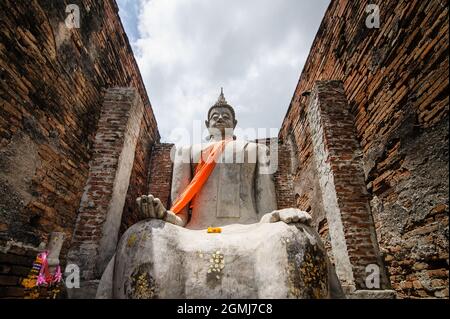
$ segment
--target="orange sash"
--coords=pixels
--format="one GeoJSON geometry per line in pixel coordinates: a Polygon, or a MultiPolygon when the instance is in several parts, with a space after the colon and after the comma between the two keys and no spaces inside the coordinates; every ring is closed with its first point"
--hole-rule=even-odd
{"type": "Polygon", "coordinates": [[[203,152],[205,153],[206,161],[203,161],[203,154],[201,154],[199,163],[197,164],[193,178],[189,184],[186,188],[178,197],[174,202],[170,210],[176,214],[178,214],[198,193],[200,191],[212,172],[220,155],[221,155],[224,149],[228,142],[232,141],[232,139],[226,139],[221,141],[217,142],[212,145],[207,147],[203,152]]]}

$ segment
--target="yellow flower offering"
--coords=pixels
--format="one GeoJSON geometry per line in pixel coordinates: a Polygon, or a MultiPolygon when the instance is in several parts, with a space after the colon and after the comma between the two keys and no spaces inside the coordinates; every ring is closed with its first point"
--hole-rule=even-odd
{"type": "Polygon", "coordinates": [[[221,233],[221,228],[219,227],[208,227],[207,232],[208,233],[221,233]]]}
{"type": "Polygon", "coordinates": [[[35,285],[36,287],[36,279],[30,278],[26,278],[22,280],[22,286],[28,289],[33,288],[35,285]]]}

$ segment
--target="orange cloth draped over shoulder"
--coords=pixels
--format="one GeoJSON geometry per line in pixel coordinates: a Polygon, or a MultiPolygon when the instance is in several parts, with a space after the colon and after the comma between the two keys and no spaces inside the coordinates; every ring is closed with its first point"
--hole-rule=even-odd
{"type": "Polygon", "coordinates": [[[178,197],[174,202],[170,210],[171,211],[176,214],[180,213],[183,208],[198,194],[214,169],[217,161],[220,156],[225,148],[225,147],[232,139],[231,138],[217,142],[212,145],[208,146],[201,154],[199,163],[197,164],[193,178],[186,188],[178,197]],[[202,160],[206,157],[206,161],[202,160]]]}

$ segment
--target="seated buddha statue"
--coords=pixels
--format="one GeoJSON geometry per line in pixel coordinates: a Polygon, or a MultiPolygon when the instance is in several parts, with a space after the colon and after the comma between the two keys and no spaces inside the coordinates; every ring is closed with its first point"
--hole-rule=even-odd
{"type": "Polygon", "coordinates": [[[97,291],[97,298],[324,298],[343,298],[341,287],[319,236],[311,226],[311,215],[296,208],[277,209],[276,193],[268,146],[262,144],[236,139],[233,134],[237,122],[234,109],[227,102],[222,91],[217,101],[208,111],[205,123],[210,135],[208,142],[189,146],[177,147],[173,157],[173,170],[171,190],[172,205],[168,210],[158,198],[148,194],[137,198],[137,206],[143,219],[129,228],[120,239],[115,253],[104,272],[97,291]]]}

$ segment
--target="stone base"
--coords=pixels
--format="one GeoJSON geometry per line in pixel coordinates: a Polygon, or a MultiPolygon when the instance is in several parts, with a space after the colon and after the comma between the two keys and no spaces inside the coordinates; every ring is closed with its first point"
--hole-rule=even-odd
{"type": "Polygon", "coordinates": [[[80,288],[76,288],[66,289],[68,299],[95,299],[96,294],[97,290],[100,280],[91,280],[89,281],[84,281],[80,283],[80,288]]]}
{"type": "Polygon", "coordinates": [[[310,227],[300,224],[287,224],[283,222],[248,224],[250,225],[237,224],[222,226],[222,233],[210,234],[203,230],[191,230],[153,219],[136,223],[127,230],[120,241],[114,258],[109,264],[102,277],[97,294],[97,298],[168,299],[229,299],[290,298],[301,299],[340,298],[343,294],[336,276],[329,265],[326,252],[317,233],[310,227]]]}
{"type": "Polygon", "coordinates": [[[394,290],[358,290],[346,296],[349,299],[396,299],[396,295],[394,290]]]}

